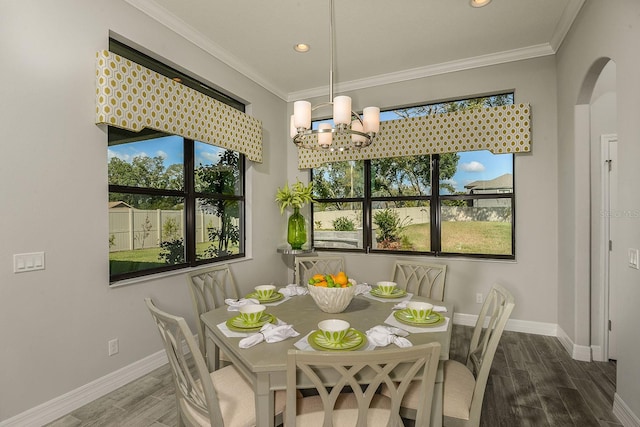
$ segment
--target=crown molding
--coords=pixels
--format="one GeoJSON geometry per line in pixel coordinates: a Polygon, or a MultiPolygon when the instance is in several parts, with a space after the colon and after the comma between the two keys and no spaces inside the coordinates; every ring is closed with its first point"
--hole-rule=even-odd
{"type": "Polygon", "coordinates": [[[571,0],[567,5],[563,12],[551,38],[550,44],[555,53],[558,50],[585,2],[585,0],[571,0]]]}
{"type": "MultiPolygon", "coordinates": [[[[545,56],[554,55],[571,27],[585,0],[571,0],[565,9],[555,30],[550,43],[541,44],[528,47],[457,60],[360,79],[335,84],[335,90],[339,92],[352,91],[455,72],[545,56]]],[[[328,85],[300,91],[287,93],[277,87],[257,73],[236,57],[195,30],[185,22],[158,5],[152,0],[124,0],[129,4],[205,51],[225,64],[283,100],[288,102],[327,95],[329,91],[328,85]]]]}
{"type": "Polygon", "coordinates": [[[185,22],[158,5],[153,0],[124,0],[129,4],[195,45],[238,72],[270,92],[284,100],[287,100],[287,94],[276,87],[256,73],[249,67],[239,59],[227,51],[217,44],[206,38],[199,32],[195,30],[185,22]]]}
{"type": "MultiPolygon", "coordinates": [[[[533,46],[474,57],[391,73],[376,76],[369,78],[349,81],[335,84],[336,92],[344,92],[368,88],[449,73],[528,59],[556,54],[549,44],[541,44],[533,46]]],[[[288,102],[320,96],[328,94],[328,85],[307,90],[289,93],[288,102]]]]}

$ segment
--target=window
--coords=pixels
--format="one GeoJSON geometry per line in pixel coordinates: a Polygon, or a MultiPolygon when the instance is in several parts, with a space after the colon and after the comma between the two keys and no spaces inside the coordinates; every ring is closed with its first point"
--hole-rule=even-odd
{"type": "MultiPolygon", "coordinates": [[[[328,163],[311,170],[316,202],[312,204],[313,226],[313,246],[318,249],[470,256],[513,259],[515,255],[514,210],[515,195],[513,181],[514,163],[513,154],[493,154],[487,151],[462,152],[328,163]]],[[[381,121],[468,109],[513,104],[513,93],[442,103],[385,112],[381,116],[381,121]]]]}
{"type": "MultiPolygon", "coordinates": [[[[239,153],[194,140],[146,129],[138,133],[108,127],[109,239],[110,282],[244,256],[245,235],[244,156],[239,153]]],[[[111,40],[110,50],[162,74],[191,83],[195,80],[117,42],[111,40]]],[[[189,86],[243,111],[243,105],[198,83],[189,86]]]]}

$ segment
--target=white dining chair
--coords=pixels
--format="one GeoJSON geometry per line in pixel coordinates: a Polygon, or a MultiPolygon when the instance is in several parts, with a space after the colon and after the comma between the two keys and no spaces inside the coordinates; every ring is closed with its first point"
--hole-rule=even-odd
{"type": "Polygon", "coordinates": [[[371,351],[333,352],[289,350],[287,361],[287,405],[284,419],[286,427],[309,426],[403,427],[399,412],[401,401],[408,387],[416,376],[420,379],[418,400],[420,404],[417,414],[415,427],[427,427],[430,422],[431,405],[436,373],[440,352],[440,343],[432,343],[407,348],[371,351]],[[376,392],[383,383],[391,390],[388,397],[376,392]],[[299,389],[312,389],[315,393],[299,399],[299,389]]]}
{"type": "Polygon", "coordinates": [[[344,257],[340,256],[324,257],[317,256],[319,257],[295,257],[295,272],[298,285],[306,285],[309,279],[315,274],[335,274],[341,271],[345,271],[345,262],[344,257]]]}
{"type": "MultiPolygon", "coordinates": [[[[475,427],[479,426],[483,399],[489,374],[496,349],[507,322],[515,305],[513,295],[500,285],[494,285],[490,291],[482,307],[476,322],[465,364],[452,360],[448,360],[444,362],[443,406],[444,426],[454,426],[475,427]]],[[[407,392],[402,404],[402,416],[411,419],[415,417],[416,411],[421,403],[420,396],[419,384],[412,384],[407,392]]]]}
{"type": "MultiPolygon", "coordinates": [[[[256,425],[255,398],[252,387],[232,364],[210,373],[207,368],[204,359],[184,318],[171,315],[158,309],[149,297],[145,302],[156,324],[164,345],[171,369],[175,387],[178,416],[178,425],[197,426],[228,426],[247,427],[256,425]]],[[[280,419],[285,405],[285,391],[275,392],[275,403],[274,412],[280,419]]]]}
{"type": "Polygon", "coordinates": [[[230,363],[227,357],[218,350],[216,346],[211,346],[217,354],[211,355],[207,354],[205,327],[200,317],[202,314],[221,306],[225,304],[224,300],[228,298],[239,299],[239,294],[232,273],[228,265],[224,264],[196,271],[187,275],[187,281],[190,291],[195,314],[199,345],[200,350],[208,364],[209,369],[213,370],[214,366],[209,366],[211,359],[215,360],[217,364],[224,363],[230,363]]]}
{"type": "Polygon", "coordinates": [[[395,263],[391,281],[398,283],[398,288],[403,289],[414,294],[440,301],[444,300],[445,285],[447,266],[443,264],[436,264],[422,263],[410,261],[397,260],[395,263]]]}

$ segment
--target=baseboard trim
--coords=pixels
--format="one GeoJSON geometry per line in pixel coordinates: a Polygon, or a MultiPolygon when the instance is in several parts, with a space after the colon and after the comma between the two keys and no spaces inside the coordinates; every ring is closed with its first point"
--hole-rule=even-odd
{"type": "Polygon", "coordinates": [[[0,427],[9,427],[40,426],[51,422],[101,397],[141,377],[162,366],[168,362],[165,350],[160,351],[104,376],[67,393],[35,407],[13,417],[0,422],[0,427]]]}
{"type": "Polygon", "coordinates": [[[606,361],[602,347],[598,345],[592,345],[591,348],[591,353],[593,361],[597,361],[602,362],[606,361]]]}
{"type": "Polygon", "coordinates": [[[583,346],[575,344],[569,336],[558,325],[557,330],[558,330],[557,337],[560,341],[563,346],[573,359],[588,362],[592,361],[592,350],[590,346],[583,346]]]}
{"type": "MultiPolygon", "coordinates": [[[[517,332],[528,333],[539,335],[553,336],[557,336],[558,329],[558,325],[550,323],[528,321],[513,319],[509,319],[505,327],[505,330],[517,332]]],[[[459,313],[454,313],[453,323],[455,324],[467,326],[475,326],[478,316],[474,315],[459,313]]]]}
{"type": "Polygon", "coordinates": [[[614,396],[613,409],[613,413],[620,421],[624,427],[640,427],[640,418],[631,411],[631,410],[616,392],[614,396]]]}

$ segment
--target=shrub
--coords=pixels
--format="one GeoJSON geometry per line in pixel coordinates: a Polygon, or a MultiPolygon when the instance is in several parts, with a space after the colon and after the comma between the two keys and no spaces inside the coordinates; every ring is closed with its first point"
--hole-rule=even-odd
{"type": "Polygon", "coordinates": [[[405,227],[410,221],[408,218],[401,220],[397,212],[389,208],[375,212],[373,216],[373,223],[378,227],[376,240],[380,243],[377,245],[381,248],[394,249],[400,249],[402,245],[401,243],[402,233],[405,227]]]}
{"type": "Polygon", "coordinates": [[[354,231],[355,229],[355,225],[354,221],[346,217],[339,217],[334,220],[333,220],[332,224],[335,231],[354,231]]]}
{"type": "Polygon", "coordinates": [[[181,238],[170,241],[164,241],[160,243],[161,251],[158,257],[160,260],[164,260],[165,263],[171,265],[180,263],[184,261],[184,248],[183,239],[181,238]]]}

